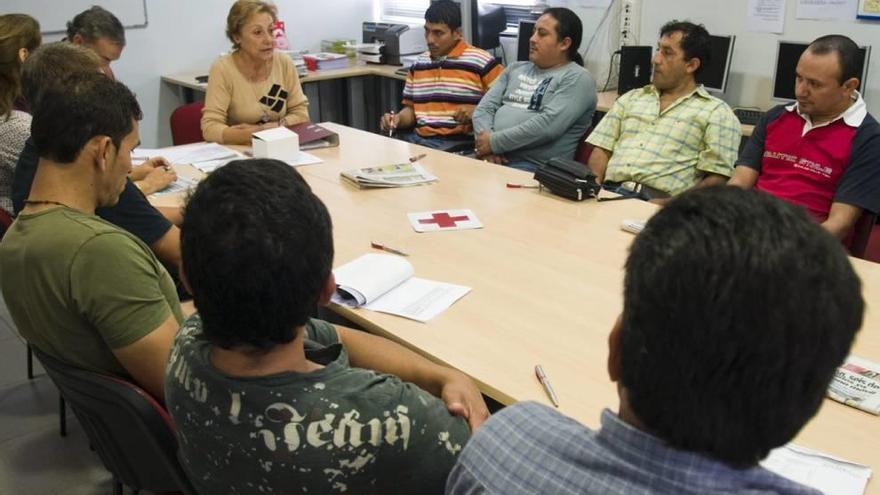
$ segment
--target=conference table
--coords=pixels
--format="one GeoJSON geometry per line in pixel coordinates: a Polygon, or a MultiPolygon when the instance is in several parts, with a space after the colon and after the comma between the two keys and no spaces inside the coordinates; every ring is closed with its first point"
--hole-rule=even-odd
{"type": "MultiPolygon", "coordinates": [[[[373,240],[407,252],[418,277],[469,286],[473,290],[436,318],[426,324],[364,309],[333,306],[333,310],[371,332],[388,337],[433,360],[457,368],[473,378],[483,393],[503,404],[531,400],[550,403],[535,375],[534,366],[541,364],[558,395],[561,412],[595,428],[603,408],[617,409],[617,391],[606,372],[607,336],[622,308],[623,267],[633,235],[620,229],[624,219],[647,219],[657,210],[655,205],[637,200],[572,202],[536,189],[506,188],[506,183],[535,184],[528,173],[430,149],[343,126],[324,123],[339,134],[341,146],[308,151],[324,162],[297,168],[332,213],[336,251],[335,268],[371,251],[373,240]],[[393,189],[359,189],[340,178],[341,170],[401,162],[424,153],[419,162],[440,180],[432,185],[393,189]],[[409,212],[470,208],[484,225],[483,229],[422,233],[413,232],[406,216],[409,212]]],[[[793,443],[880,469],[880,418],[826,399],[818,415],[801,431],[793,443]]],[[[853,353],[880,362],[880,315],[872,302],[880,300],[880,265],[853,258],[852,263],[862,279],[868,308],[853,353]]],[[[154,204],[178,205],[179,196],[155,197],[154,204]]],[[[880,483],[871,482],[866,493],[880,493],[880,483]]],[[[188,166],[179,166],[181,174],[201,174],[188,166]]]]}

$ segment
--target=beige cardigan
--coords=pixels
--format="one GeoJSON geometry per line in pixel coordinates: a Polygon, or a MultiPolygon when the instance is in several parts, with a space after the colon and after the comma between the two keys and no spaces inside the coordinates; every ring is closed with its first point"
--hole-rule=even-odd
{"type": "Polygon", "coordinates": [[[222,143],[223,130],[232,125],[243,123],[254,124],[259,123],[265,114],[269,121],[283,120],[283,125],[291,125],[309,121],[308,101],[303,92],[293,63],[287,55],[276,52],[273,56],[272,67],[267,80],[259,83],[250,82],[241,73],[235,65],[231,53],[220,57],[211,67],[201,125],[203,136],[206,141],[222,143]]]}

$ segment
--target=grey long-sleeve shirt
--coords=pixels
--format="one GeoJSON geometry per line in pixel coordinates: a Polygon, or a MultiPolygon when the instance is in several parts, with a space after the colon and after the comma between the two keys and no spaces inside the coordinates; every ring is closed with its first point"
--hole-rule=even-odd
{"type": "Polygon", "coordinates": [[[592,77],[586,69],[572,62],[554,69],[542,70],[530,62],[518,62],[508,67],[499,77],[488,93],[481,100],[472,117],[475,134],[485,131],[491,132],[491,146],[494,153],[504,155],[511,160],[525,160],[540,163],[554,157],[562,156],[572,158],[579,142],[590,125],[597,101],[596,86],[592,77]]]}

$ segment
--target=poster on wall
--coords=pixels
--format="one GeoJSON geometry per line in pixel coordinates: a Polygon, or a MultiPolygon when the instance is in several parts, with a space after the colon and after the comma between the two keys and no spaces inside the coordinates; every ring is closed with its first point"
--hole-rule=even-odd
{"type": "Polygon", "coordinates": [[[784,30],[785,8],[786,0],[749,0],[746,18],[746,30],[754,32],[761,32],[781,34],[784,30]]]}
{"type": "Polygon", "coordinates": [[[853,19],[857,9],[858,0],[797,0],[797,4],[796,19],[837,20],[851,20],[853,19]]]}
{"type": "Polygon", "coordinates": [[[880,20],[880,0],[859,0],[857,15],[857,18],[862,19],[880,20]]]}

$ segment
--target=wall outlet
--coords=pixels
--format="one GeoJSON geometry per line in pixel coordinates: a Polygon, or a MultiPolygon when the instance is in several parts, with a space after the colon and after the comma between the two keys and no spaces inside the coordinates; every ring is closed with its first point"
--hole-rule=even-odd
{"type": "Polygon", "coordinates": [[[641,0],[620,0],[620,42],[621,46],[629,46],[638,44],[639,31],[640,27],[640,22],[641,0]]]}

